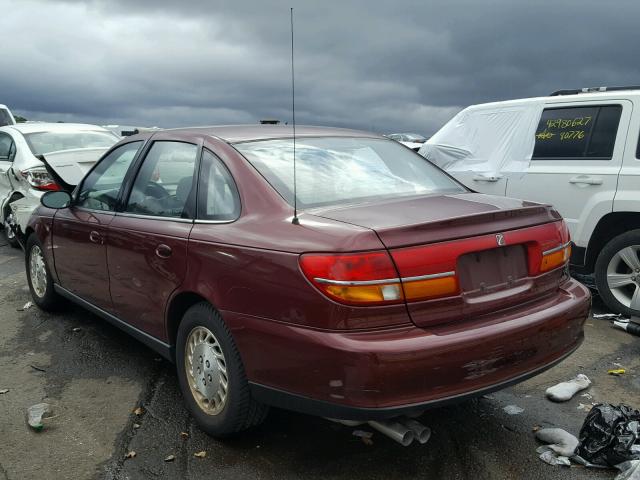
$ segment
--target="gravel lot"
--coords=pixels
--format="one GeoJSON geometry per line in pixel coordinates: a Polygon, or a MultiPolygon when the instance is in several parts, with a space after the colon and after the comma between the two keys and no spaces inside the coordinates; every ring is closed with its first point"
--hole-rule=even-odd
{"type": "MultiPolygon", "coordinates": [[[[370,446],[351,434],[353,430],[318,418],[274,410],[263,426],[236,439],[219,443],[198,431],[182,405],[173,366],[136,341],[88,312],[72,307],[61,314],[49,315],[34,307],[20,311],[30,299],[25,277],[22,252],[4,245],[4,236],[0,236],[0,389],[10,389],[0,396],[0,479],[63,478],[153,479],[172,478],[280,478],[339,478],[386,479],[395,478],[480,479],[614,478],[615,472],[546,466],[537,458],[532,428],[536,425],[562,427],[577,435],[586,412],[577,408],[580,403],[600,402],[625,403],[640,408],[640,339],[611,328],[607,321],[589,319],[586,326],[586,341],[576,353],[548,372],[507,390],[455,406],[431,410],[420,419],[434,431],[429,444],[404,448],[376,433],[370,446]],[[582,372],[592,378],[591,400],[579,395],[565,404],[553,404],[544,398],[545,388],[582,372]],[[26,407],[45,400],[55,406],[55,415],[44,432],[34,433],[25,423],[26,407]],[[616,378],[606,373],[616,362],[627,367],[627,374],[616,378]],[[507,415],[502,408],[514,404],[525,409],[520,415],[507,415]],[[135,451],[136,457],[125,460],[126,452],[135,451]],[[138,416],[132,412],[141,405],[144,412],[138,416]],[[204,458],[193,457],[199,451],[207,451],[204,458]],[[176,456],[173,462],[163,461],[169,455],[176,456]]],[[[593,310],[600,311],[596,298],[593,310]]]]}

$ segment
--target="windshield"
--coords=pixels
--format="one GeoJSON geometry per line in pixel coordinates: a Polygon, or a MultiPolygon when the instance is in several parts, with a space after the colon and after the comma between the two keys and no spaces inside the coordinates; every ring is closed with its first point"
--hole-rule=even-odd
{"type": "MultiPolygon", "coordinates": [[[[302,209],[320,206],[403,196],[438,193],[465,192],[464,188],[426,160],[408,149],[391,140],[371,138],[324,137],[320,138],[296,138],[297,202],[302,209]]],[[[293,205],[293,139],[282,139],[241,143],[234,145],[267,180],[289,203],[293,205]]]]}
{"type": "Polygon", "coordinates": [[[33,154],[36,155],[66,150],[86,148],[108,148],[115,144],[119,139],[116,135],[107,131],[77,131],[73,132],[37,132],[23,134],[33,154]]]}

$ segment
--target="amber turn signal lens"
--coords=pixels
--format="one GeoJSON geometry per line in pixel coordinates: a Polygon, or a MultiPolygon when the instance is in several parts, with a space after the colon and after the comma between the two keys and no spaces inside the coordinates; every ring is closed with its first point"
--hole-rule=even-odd
{"type": "Polygon", "coordinates": [[[377,303],[393,301],[402,299],[402,292],[400,284],[384,284],[382,285],[362,285],[352,286],[328,285],[324,287],[325,291],[332,296],[351,303],[377,303]]]}
{"type": "Polygon", "coordinates": [[[563,265],[568,261],[571,255],[571,244],[561,249],[543,256],[541,262],[540,271],[545,272],[554,269],[563,265]]]}
{"type": "Polygon", "coordinates": [[[407,282],[403,282],[403,287],[406,300],[416,300],[433,298],[447,296],[456,294],[458,291],[458,284],[455,276],[448,276],[448,277],[420,280],[407,282]]]}

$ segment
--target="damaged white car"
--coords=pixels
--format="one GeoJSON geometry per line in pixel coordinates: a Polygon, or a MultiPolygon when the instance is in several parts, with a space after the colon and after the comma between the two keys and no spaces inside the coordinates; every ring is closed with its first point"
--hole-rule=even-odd
{"type": "Polygon", "coordinates": [[[7,239],[12,246],[18,246],[21,233],[25,229],[27,221],[32,212],[39,204],[39,200],[44,192],[54,190],[72,190],[96,161],[114,144],[119,140],[118,136],[106,129],[95,125],[56,123],[26,123],[0,127],[0,223],[4,226],[7,239]]]}

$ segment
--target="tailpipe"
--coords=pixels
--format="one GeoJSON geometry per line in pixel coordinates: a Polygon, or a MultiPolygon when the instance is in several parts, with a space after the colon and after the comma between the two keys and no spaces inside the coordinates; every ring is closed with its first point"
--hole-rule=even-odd
{"type": "Polygon", "coordinates": [[[403,425],[413,432],[416,440],[421,444],[426,444],[429,440],[431,436],[431,429],[418,421],[414,419],[408,418],[401,418],[397,421],[403,425]]]}
{"type": "Polygon", "coordinates": [[[371,421],[367,422],[371,427],[395,441],[404,446],[408,446],[415,440],[415,433],[410,429],[401,423],[394,421],[382,421],[371,421]]]}

